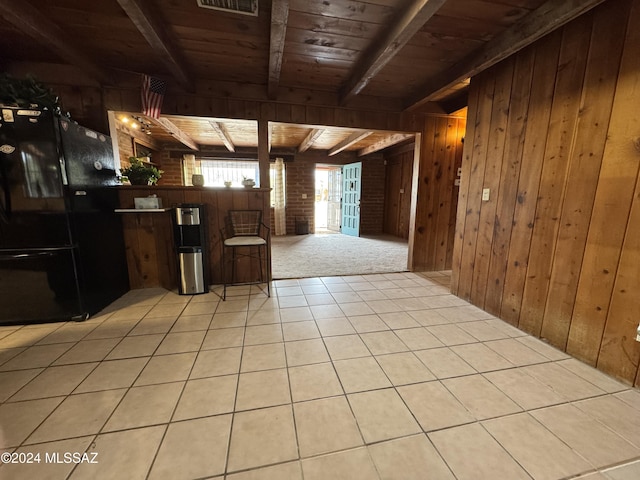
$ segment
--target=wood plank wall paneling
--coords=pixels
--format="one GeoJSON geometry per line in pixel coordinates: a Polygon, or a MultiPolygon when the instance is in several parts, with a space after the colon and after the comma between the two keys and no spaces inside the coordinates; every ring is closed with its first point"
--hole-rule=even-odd
{"type": "Polygon", "coordinates": [[[509,112],[506,128],[507,132],[505,140],[504,158],[509,160],[504,162],[501,170],[499,188],[496,199],[497,203],[496,214],[489,265],[488,280],[488,286],[485,293],[484,308],[492,314],[499,315],[502,307],[502,297],[507,266],[509,245],[511,237],[512,220],[517,202],[507,200],[516,198],[518,183],[523,157],[526,122],[533,68],[535,57],[533,49],[529,49],[514,59],[514,69],[509,112]]]}
{"type": "Polygon", "coordinates": [[[576,297],[576,307],[573,312],[567,347],[568,352],[593,364],[597,362],[602,369],[609,370],[622,366],[624,377],[631,378],[639,362],[640,351],[636,347],[633,331],[639,322],[640,298],[637,291],[640,277],[640,142],[640,117],[637,112],[640,100],[640,32],[636,27],[640,21],[640,2],[635,2],[629,20],[626,42],[621,64],[594,205],[576,297]]]}
{"type": "Polygon", "coordinates": [[[585,361],[631,384],[639,380],[640,344],[634,341],[640,307],[640,151],[640,114],[637,107],[640,100],[640,34],[630,26],[640,24],[640,1],[623,0],[604,4],[472,80],[470,93],[468,137],[464,150],[463,171],[455,240],[452,290],[456,294],[585,361]],[[494,175],[501,175],[497,193],[487,202],[480,202],[481,190],[490,185],[494,175]],[[511,84],[508,117],[502,113],[506,85],[511,84]]]}
{"type": "Polygon", "coordinates": [[[468,209],[469,191],[471,180],[472,158],[473,149],[472,147],[476,132],[477,121],[475,116],[479,110],[479,105],[480,89],[475,87],[478,76],[470,81],[474,88],[470,88],[468,100],[467,125],[463,145],[463,151],[460,182],[458,198],[458,206],[456,216],[453,251],[452,258],[452,266],[451,287],[452,293],[460,295],[460,290],[461,274],[466,273],[468,268],[462,268],[463,254],[463,250],[465,243],[465,225],[467,216],[469,213],[468,209]]]}
{"type": "MultiPolygon", "coordinates": [[[[530,99],[524,135],[523,156],[520,168],[509,250],[508,254],[501,310],[501,317],[514,325],[518,321],[526,277],[530,244],[535,217],[537,198],[553,96],[553,89],[558,62],[561,32],[557,31],[537,43],[530,92],[530,99]]],[[[520,327],[531,333],[535,333],[526,322],[520,322],[520,327]]]]}
{"type": "Polygon", "coordinates": [[[385,198],[383,228],[383,232],[403,238],[408,239],[409,235],[409,228],[414,152],[415,145],[411,143],[411,146],[395,149],[385,154],[386,167],[385,178],[385,198]]]}
{"type": "Polygon", "coordinates": [[[539,191],[536,218],[532,236],[530,260],[528,266],[521,313],[523,318],[527,318],[530,325],[536,325],[536,334],[540,333],[549,285],[548,281],[553,264],[553,256],[548,251],[558,233],[562,202],[568,173],[570,146],[573,141],[579,114],[587,55],[575,55],[582,45],[587,45],[590,40],[592,19],[586,16],[572,23],[564,30],[560,53],[559,64],[563,66],[557,73],[553,105],[551,111],[548,136],[539,191]]]}
{"type": "MultiPolygon", "coordinates": [[[[499,66],[493,93],[493,108],[489,127],[490,135],[487,151],[487,157],[482,185],[484,189],[489,189],[489,195],[499,195],[499,191],[502,168],[502,159],[504,155],[506,135],[508,131],[507,126],[513,71],[513,62],[505,62],[499,66]]],[[[474,272],[472,281],[471,298],[474,303],[484,304],[488,283],[488,278],[491,256],[491,245],[493,240],[496,213],[498,202],[491,202],[481,208],[478,223],[478,232],[474,272]]]]}
{"type": "Polygon", "coordinates": [[[418,193],[412,191],[412,196],[417,198],[415,209],[415,222],[413,246],[410,269],[417,271],[449,270],[452,266],[453,242],[455,227],[455,218],[453,213],[457,209],[459,188],[453,184],[462,163],[463,138],[466,130],[466,119],[459,117],[437,116],[426,116],[424,120],[420,146],[420,159],[417,176],[418,193]]]}
{"type": "Polygon", "coordinates": [[[628,13],[628,2],[613,2],[594,18],[589,54],[585,75],[578,122],[570,156],[570,163],[554,255],[554,259],[542,326],[542,335],[559,348],[565,349],[572,314],[576,299],[577,286],[582,264],[586,242],[601,166],[620,64],[624,35],[610,35],[614,31],[620,28],[621,21],[628,13]]]}
{"type": "Polygon", "coordinates": [[[470,176],[464,183],[466,190],[465,203],[458,208],[464,208],[465,216],[462,223],[462,228],[458,231],[463,232],[460,262],[460,273],[456,293],[463,298],[470,299],[471,295],[477,243],[482,191],[482,183],[484,179],[484,166],[487,154],[491,120],[491,111],[495,82],[495,77],[488,75],[482,75],[477,84],[477,99],[476,112],[469,111],[468,120],[475,119],[473,133],[473,137],[466,140],[464,148],[469,167],[463,170],[463,182],[466,174],[470,176]]]}

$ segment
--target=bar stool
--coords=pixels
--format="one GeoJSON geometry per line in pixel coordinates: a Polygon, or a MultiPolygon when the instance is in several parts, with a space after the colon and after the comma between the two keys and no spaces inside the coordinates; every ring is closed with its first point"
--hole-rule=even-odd
{"type": "Polygon", "coordinates": [[[262,223],[262,210],[230,210],[226,219],[226,225],[221,229],[222,247],[223,300],[226,300],[226,290],[228,285],[244,285],[264,283],[266,274],[267,294],[270,298],[271,267],[270,256],[270,228],[262,223]],[[238,283],[236,279],[236,268],[238,257],[257,258],[259,267],[259,280],[238,283]],[[230,281],[227,280],[226,265],[229,260],[226,256],[231,253],[232,268],[230,281]]]}

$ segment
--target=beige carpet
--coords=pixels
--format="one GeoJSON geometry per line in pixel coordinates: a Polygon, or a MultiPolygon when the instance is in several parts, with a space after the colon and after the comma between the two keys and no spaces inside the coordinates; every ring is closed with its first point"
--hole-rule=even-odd
{"type": "Polygon", "coordinates": [[[305,235],[272,236],[272,257],[273,279],[335,276],[398,272],[407,271],[408,246],[406,240],[387,235],[359,237],[337,234],[311,234],[305,235]]]}

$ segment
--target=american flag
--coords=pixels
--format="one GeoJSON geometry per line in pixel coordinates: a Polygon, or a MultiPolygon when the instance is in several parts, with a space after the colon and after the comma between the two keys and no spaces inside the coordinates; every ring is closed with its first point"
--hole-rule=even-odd
{"type": "Polygon", "coordinates": [[[142,96],[142,100],[143,114],[153,118],[159,118],[166,86],[163,80],[145,75],[143,75],[142,96]]]}

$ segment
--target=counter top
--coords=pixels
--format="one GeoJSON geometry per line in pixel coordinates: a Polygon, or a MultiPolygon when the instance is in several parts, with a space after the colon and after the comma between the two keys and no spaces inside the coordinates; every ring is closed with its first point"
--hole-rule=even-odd
{"type": "Polygon", "coordinates": [[[132,190],[132,189],[149,191],[150,192],[166,190],[198,191],[235,192],[233,193],[242,192],[267,192],[271,191],[271,188],[266,188],[254,187],[250,188],[246,187],[234,187],[212,186],[191,186],[169,185],[137,186],[139,185],[121,185],[116,187],[116,188],[124,190],[132,190]]]}
{"type": "Polygon", "coordinates": [[[120,209],[115,209],[114,212],[119,213],[155,213],[166,212],[172,209],[168,208],[163,208],[155,209],[151,208],[143,209],[127,208],[124,208],[120,209]]]}

